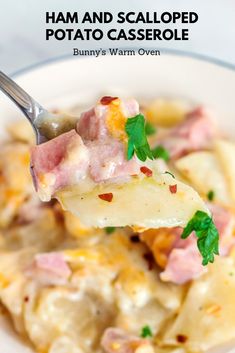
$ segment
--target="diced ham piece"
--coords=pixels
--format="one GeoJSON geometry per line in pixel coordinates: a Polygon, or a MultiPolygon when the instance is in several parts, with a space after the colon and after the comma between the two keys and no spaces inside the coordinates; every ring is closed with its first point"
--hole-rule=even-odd
{"type": "Polygon", "coordinates": [[[122,177],[137,174],[139,173],[139,165],[137,162],[135,157],[128,161],[126,160],[125,153],[125,149],[123,143],[119,141],[109,138],[107,138],[103,141],[88,142],[87,146],[90,152],[90,156],[92,156],[92,159],[90,163],[90,169],[89,169],[91,177],[97,183],[108,179],[122,177]]]}
{"type": "MultiPolygon", "coordinates": [[[[187,239],[181,239],[182,229],[179,227],[169,229],[163,229],[155,230],[155,240],[154,237],[154,233],[150,233],[142,234],[141,238],[150,248],[152,250],[156,260],[162,267],[162,259],[166,261],[164,271],[159,275],[163,281],[169,281],[178,284],[182,284],[198,277],[208,269],[202,265],[202,259],[197,247],[197,239],[195,234],[191,234],[187,239]],[[158,236],[162,237],[163,241],[159,243],[158,236]],[[164,231],[165,233],[165,247],[164,244],[164,231]]],[[[233,213],[224,207],[210,203],[208,206],[212,214],[214,222],[218,230],[220,238],[219,243],[220,247],[219,251],[221,256],[226,256],[235,244],[235,237],[233,234],[233,230],[235,226],[235,218],[233,213]]]]}
{"type": "Polygon", "coordinates": [[[160,278],[164,281],[169,281],[178,284],[183,284],[189,281],[198,277],[202,274],[208,270],[202,265],[202,261],[201,256],[197,248],[196,241],[195,237],[191,236],[193,240],[192,243],[188,246],[184,248],[176,248],[172,249],[168,258],[167,266],[164,271],[160,274],[160,278]]]}
{"type": "Polygon", "coordinates": [[[28,277],[35,278],[40,282],[44,284],[62,284],[66,282],[68,278],[71,274],[71,271],[64,258],[63,254],[54,252],[47,253],[37,254],[34,258],[33,263],[27,268],[25,272],[28,277]]]}
{"type": "MultiPolygon", "coordinates": [[[[87,112],[81,114],[81,116],[77,124],[77,129],[78,133],[84,141],[93,141],[98,140],[103,141],[105,137],[109,137],[109,132],[106,123],[106,119],[110,109],[109,105],[103,105],[99,103],[92,109],[87,112]]],[[[131,117],[136,116],[139,112],[139,106],[136,100],[132,99],[120,101],[120,108],[122,112],[125,117],[131,117]]]]}
{"type": "MultiPolygon", "coordinates": [[[[126,160],[124,143],[116,139],[110,134],[106,123],[106,119],[110,111],[109,105],[104,105],[100,103],[95,106],[95,108],[81,115],[77,125],[77,130],[84,141],[90,152],[90,174],[92,179],[97,183],[109,179],[123,177],[139,173],[139,166],[135,157],[129,161],[126,160]]],[[[137,115],[139,112],[139,104],[133,99],[120,101],[118,109],[120,109],[125,117],[131,117],[137,115]]]]}
{"type": "Polygon", "coordinates": [[[88,141],[101,140],[107,136],[108,132],[105,121],[106,115],[109,108],[106,106],[100,104],[94,108],[93,108],[88,111],[81,114],[81,116],[77,125],[77,131],[84,141],[88,141]]]}
{"type": "Polygon", "coordinates": [[[45,143],[33,147],[31,153],[31,169],[36,181],[35,189],[39,191],[40,198],[44,201],[49,201],[55,191],[68,185],[73,185],[86,176],[89,164],[89,153],[88,149],[84,144],[80,136],[76,132],[74,129],[45,143]]]}
{"type": "Polygon", "coordinates": [[[200,150],[209,146],[211,141],[216,135],[217,133],[213,119],[211,119],[211,114],[208,110],[203,107],[199,107],[189,113],[185,120],[174,128],[170,130],[169,134],[161,139],[163,140],[157,142],[162,145],[169,151],[171,158],[176,159],[192,151],[200,150]]]}
{"type": "Polygon", "coordinates": [[[151,344],[148,340],[140,338],[140,337],[130,334],[123,330],[119,328],[111,328],[106,329],[103,335],[101,342],[102,347],[106,353],[152,353],[154,352],[153,348],[151,344]]]}
{"type": "Polygon", "coordinates": [[[109,103],[117,102],[112,106],[99,103],[93,108],[82,114],[78,122],[76,130],[72,130],[57,137],[45,143],[36,146],[32,149],[31,160],[31,169],[36,188],[42,201],[49,201],[51,197],[59,190],[69,186],[78,185],[80,181],[87,177],[96,183],[115,178],[126,178],[139,173],[139,165],[138,161],[135,157],[128,161],[126,158],[126,150],[123,141],[113,136],[107,125],[108,116],[113,114],[116,119],[119,112],[122,120],[135,115],[139,112],[138,103],[133,99],[122,101],[115,99],[109,103]]]}

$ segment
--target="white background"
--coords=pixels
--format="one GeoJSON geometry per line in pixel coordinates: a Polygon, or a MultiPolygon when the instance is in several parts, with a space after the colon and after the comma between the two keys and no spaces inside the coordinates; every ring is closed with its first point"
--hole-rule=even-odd
{"type": "Polygon", "coordinates": [[[160,48],[172,48],[201,54],[235,64],[235,0],[112,0],[10,0],[0,0],[0,69],[10,74],[21,69],[48,59],[72,53],[72,47],[78,47],[84,49],[131,46],[140,47],[146,46],[160,48]],[[172,10],[189,11],[196,11],[199,15],[199,20],[197,24],[191,25],[190,30],[190,40],[183,42],[167,42],[163,43],[145,42],[131,42],[127,43],[123,42],[115,43],[104,40],[101,42],[92,41],[80,42],[53,41],[47,42],[45,39],[45,17],[45,11],[110,11],[114,13],[118,11],[174,11],[172,10]]]}

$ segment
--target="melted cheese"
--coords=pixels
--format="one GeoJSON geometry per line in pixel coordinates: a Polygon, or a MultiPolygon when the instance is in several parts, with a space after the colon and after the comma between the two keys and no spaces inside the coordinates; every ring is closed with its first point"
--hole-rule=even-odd
{"type": "Polygon", "coordinates": [[[121,100],[117,99],[111,102],[108,107],[108,111],[106,119],[106,124],[109,132],[113,137],[124,141],[127,140],[127,136],[125,130],[125,126],[127,118],[125,116],[122,109],[121,104],[121,100]]]}

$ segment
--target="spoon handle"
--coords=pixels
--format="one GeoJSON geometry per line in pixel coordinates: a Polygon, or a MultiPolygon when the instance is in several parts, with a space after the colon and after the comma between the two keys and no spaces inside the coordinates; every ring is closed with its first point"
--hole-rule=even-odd
{"type": "Polygon", "coordinates": [[[0,89],[17,105],[28,119],[33,122],[35,117],[37,116],[37,112],[38,108],[41,108],[39,104],[31,97],[20,87],[17,84],[1,71],[0,72],[0,89]]]}
{"type": "Polygon", "coordinates": [[[42,108],[36,101],[11,79],[0,70],[0,89],[14,102],[27,118],[31,124],[36,134],[37,143],[40,143],[41,138],[38,130],[35,123],[36,118],[41,114],[45,113],[45,109],[42,108]]]}

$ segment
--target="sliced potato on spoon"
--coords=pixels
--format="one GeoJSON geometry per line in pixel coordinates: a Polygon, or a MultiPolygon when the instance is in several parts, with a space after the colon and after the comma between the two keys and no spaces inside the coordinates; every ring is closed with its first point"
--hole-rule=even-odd
{"type": "Polygon", "coordinates": [[[146,228],[151,228],[183,226],[192,218],[196,211],[200,210],[209,213],[208,209],[203,201],[196,192],[192,188],[177,180],[168,174],[155,174],[151,177],[135,177],[129,182],[121,184],[101,184],[97,186],[91,191],[87,193],[80,193],[76,188],[72,188],[58,192],[56,196],[59,200],[64,208],[79,217],[82,223],[89,226],[99,227],[116,226],[136,226],[146,228]]]}

